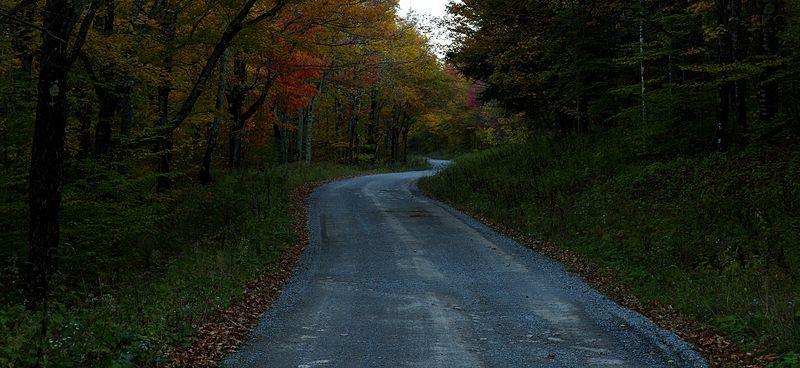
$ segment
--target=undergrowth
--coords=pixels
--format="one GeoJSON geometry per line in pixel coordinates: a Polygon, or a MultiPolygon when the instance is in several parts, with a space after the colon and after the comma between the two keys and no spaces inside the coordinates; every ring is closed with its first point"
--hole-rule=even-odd
{"type": "Polygon", "coordinates": [[[645,301],[654,300],[670,304],[681,311],[718,328],[744,348],[783,353],[782,363],[796,362],[800,342],[800,223],[800,149],[752,145],[742,150],[690,156],[676,156],[658,159],[642,154],[619,133],[613,132],[588,137],[541,139],[525,145],[505,147],[464,156],[440,175],[422,180],[419,187],[433,196],[461,207],[472,209],[527,234],[554,241],[561,246],[599,260],[614,271],[618,280],[628,285],[645,301]]]}
{"type": "Polygon", "coordinates": [[[62,216],[62,241],[58,255],[59,270],[46,314],[29,312],[24,306],[23,260],[26,256],[25,204],[21,201],[24,184],[6,182],[0,192],[7,201],[0,207],[4,237],[0,250],[2,295],[0,299],[0,367],[23,367],[41,365],[52,367],[129,367],[154,365],[164,362],[163,354],[165,347],[190,343],[193,332],[191,325],[228,305],[242,290],[243,285],[278,258],[283,247],[294,239],[288,206],[288,190],[303,183],[362,172],[358,169],[328,165],[292,165],[263,171],[249,171],[221,177],[210,187],[194,186],[177,190],[170,196],[155,195],[150,186],[153,178],[147,177],[137,181],[119,176],[110,170],[72,182],[65,189],[62,216]],[[47,336],[41,334],[43,320],[47,326],[47,336]]]}

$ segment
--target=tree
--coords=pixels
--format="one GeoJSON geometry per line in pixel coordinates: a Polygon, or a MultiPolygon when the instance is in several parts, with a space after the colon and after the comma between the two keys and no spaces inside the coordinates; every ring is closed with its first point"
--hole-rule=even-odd
{"type": "Polygon", "coordinates": [[[212,51],[206,59],[203,67],[176,113],[170,117],[168,112],[169,88],[165,85],[159,94],[161,114],[159,126],[157,152],[158,156],[157,160],[158,186],[159,190],[168,190],[171,186],[169,175],[171,170],[173,138],[174,132],[190,115],[195,105],[205,90],[207,82],[211,77],[219,60],[238,34],[247,26],[253,26],[268,20],[274,19],[287,4],[289,0],[276,0],[272,6],[253,18],[247,19],[257,0],[247,0],[239,9],[235,16],[227,24],[222,34],[216,42],[212,51]]]}
{"type": "Polygon", "coordinates": [[[55,268],[54,255],[59,243],[59,214],[63,181],[64,146],[70,71],[84,44],[90,26],[100,4],[99,0],[90,1],[47,0],[43,9],[42,30],[43,43],[41,50],[37,88],[37,104],[29,180],[29,209],[30,213],[29,238],[30,287],[32,294],[31,304],[35,308],[45,308],[50,279],[55,268]]]}

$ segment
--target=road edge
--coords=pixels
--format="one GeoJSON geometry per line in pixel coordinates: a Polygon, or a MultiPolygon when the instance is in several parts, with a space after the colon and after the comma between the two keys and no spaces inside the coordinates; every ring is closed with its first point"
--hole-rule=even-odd
{"type": "Polygon", "coordinates": [[[427,193],[415,183],[412,188],[414,193],[471,218],[502,236],[506,237],[546,257],[563,265],[567,271],[573,273],[599,292],[622,306],[638,313],[653,322],[657,327],[673,333],[680,339],[686,342],[700,355],[706,360],[710,367],[726,367],[763,368],[768,365],[763,357],[736,349],[732,342],[711,328],[677,312],[669,305],[654,302],[645,304],[625,286],[615,279],[608,267],[561,247],[550,241],[536,239],[496,222],[476,211],[439,200],[427,193]]]}
{"type": "Polygon", "coordinates": [[[266,266],[264,272],[246,284],[242,295],[235,299],[229,306],[201,322],[192,326],[197,331],[193,336],[190,344],[186,346],[177,346],[164,353],[170,362],[159,367],[168,368],[194,368],[219,367],[222,360],[228,355],[238,350],[251,334],[263,316],[282,293],[284,285],[292,278],[309,243],[309,222],[310,206],[314,192],[325,185],[335,182],[363,176],[374,175],[375,173],[360,174],[337,177],[306,183],[289,191],[289,207],[294,228],[295,242],[286,245],[277,261],[273,264],[266,266]]]}

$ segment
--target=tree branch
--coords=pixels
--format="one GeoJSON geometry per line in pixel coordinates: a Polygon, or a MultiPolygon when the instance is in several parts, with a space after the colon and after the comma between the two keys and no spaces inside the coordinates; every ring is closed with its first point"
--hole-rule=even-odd
{"type": "Polygon", "coordinates": [[[268,95],[269,91],[274,84],[276,77],[270,77],[267,81],[258,98],[242,116],[242,120],[245,121],[249,120],[258,110],[264,103],[268,95]]]}
{"type": "Polygon", "coordinates": [[[248,26],[256,24],[268,19],[275,17],[282,9],[288,2],[288,0],[278,0],[272,9],[258,16],[257,17],[246,22],[247,27],[248,26]]]}
{"type": "Polygon", "coordinates": [[[86,40],[88,32],[102,0],[94,0],[91,5],[81,24],[78,35],[76,37],[69,55],[68,56],[68,65],[72,65],[77,58],[86,40]]]}
{"type": "Polygon", "coordinates": [[[66,44],[67,41],[59,37],[43,27],[16,16],[17,10],[16,8],[10,11],[5,9],[0,9],[0,18],[5,18],[19,25],[24,26],[38,30],[57,40],[66,44]]]}
{"type": "Polygon", "coordinates": [[[217,63],[224,52],[230,45],[235,36],[242,31],[244,25],[252,25],[275,16],[280,12],[289,0],[278,0],[274,6],[268,11],[253,19],[245,22],[245,19],[255,4],[257,0],[248,0],[243,6],[234,19],[228,24],[197,79],[177,114],[171,121],[171,128],[176,129],[191,113],[194,106],[204,91],[206,83],[212,75],[217,63]]]}

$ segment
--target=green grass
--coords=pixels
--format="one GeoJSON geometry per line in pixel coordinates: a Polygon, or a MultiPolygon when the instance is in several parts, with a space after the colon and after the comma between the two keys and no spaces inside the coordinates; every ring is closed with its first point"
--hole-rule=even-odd
{"type": "Polygon", "coordinates": [[[673,305],[679,310],[721,330],[744,347],[785,353],[784,359],[796,359],[800,338],[800,191],[800,149],[752,145],[743,151],[658,159],[641,154],[642,150],[616,131],[597,136],[565,139],[542,139],[526,145],[507,147],[464,156],[439,176],[423,179],[419,185],[427,193],[458,206],[475,210],[524,233],[553,240],[561,246],[599,260],[612,269],[616,277],[645,300],[655,300],[673,305]]]}
{"type": "MultiPolygon", "coordinates": [[[[249,171],[221,177],[211,187],[192,187],[181,189],[169,197],[150,194],[151,177],[135,181],[107,173],[99,177],[88,176],[65,187],[61,248],[59,252],[59,271],[47,316],[48,334],[44,340],[39,332],[43,317],[24,309],[21,265],[25,255],[24,214],[4,218],[3,226],[10,229],[8,242],[2,245],[2,296],[0,300],[0,366],[24,367],[34,365],[41,350],[49,367],[132,367],[163,362],[163,348],[172,345],[189,343],[193,332],[190,326],[229,304],[242,290],[243,285],[274,263],[285,245],[293,241],[291,217],[288,211],[288,190],[304,183],[363,172],[359,169],[330,165],[294,165],[262,171],[249,171]]],[[[0,208],[6,215],[25,208],[9,184],[3,192],[5,197],[17,199],[0,208]]]]}

